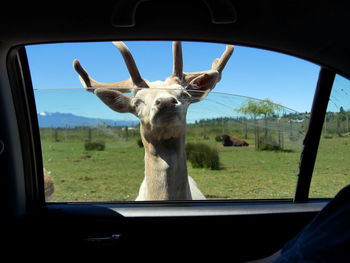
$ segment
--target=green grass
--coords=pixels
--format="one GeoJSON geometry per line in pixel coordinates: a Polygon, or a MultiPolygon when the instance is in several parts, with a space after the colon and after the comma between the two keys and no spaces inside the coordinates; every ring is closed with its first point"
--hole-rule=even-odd
{"type": "Polygon", "coordinates": [[[310,197],[318,198],[327,197],[333,197],[341,188],[350,183],[350,137],[339,137],[333,134],[332,138],[326,137],[327,138],[322,137],[320,143],[318,154],[310,190],[310,197]]]}
{"type": "MultiPolygon", "coordinates": [[[[128,142],[121,135],[113,134],[93,133],[93,140],[102,140],[106,143],[104,151],[86,151],[84,147],[85,142],[84,137],[86,132],[78,131],[66,131],[59,134],[60,141],[55,142],[49,131],[42,131],[42,143],[44,163],[45,168],[50,172],[55,184],[55,201],[114,201],[135,200],[144,175],[144,148],[140,148],[137,143],[138,136],[128,138],[128,142]]],[[[197,183],[202,192],[209,199],[248,199],[293,198],[297,179],[300,150],[286,151],[257,151],[254,146],[254,138],[248,138],[249,147],[223,147],[220,142],[215,141],[215,135],[209,135],[210,139],[205,140],[197,136],[189,136],[187,141],[204,143],[218,150],[220,158],[220,170],[214,170],[199,168],[193,168],[188,161],[188,173],[197,183]]],[[[332,197],[344,186],[350,183],[350,166],[348,162],[350,155],[350,137],[341,138],[334,136],[330,139],[322,139],[310,193],[311,197],[332,197]]]]}
{"type": "Polygon", "coordinates": [[[254,146],[244,147],[224,147],[220,145],[216,145],[220,156],[221,166],[221,170],[217,171],[213,171],[206,169],[194,169],[190,167],[189,174],[195,179],[203,193],[214,198],[254,199],[267,198],[289,198],[293,197],[296,180],[298,156],[293,153],[266,152],[256,151],[254,146]]]}
{"type": "Polygon", "coordinates": [[[143,158],[144,154],[143,149],[138,147],[135,142],[126,142],[118,143],[108,142],[104,151],[85,151],[83,142],[43,142],[43,148],[44,166],[50,171],[55,184],[55,201],[81,201],[120,200],[131,200],[136,198],[138,189],[142,181],[144,165],[143,158]]]}

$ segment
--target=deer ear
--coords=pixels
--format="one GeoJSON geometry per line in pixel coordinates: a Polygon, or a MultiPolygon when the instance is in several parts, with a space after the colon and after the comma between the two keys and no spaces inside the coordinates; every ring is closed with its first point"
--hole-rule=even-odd
{"type": "Polygon", "coordinates": [[[191,103],[197,102],[200,101],[205,98],[208,94],[215,86],[219,77],[219,72],[215,70],[212,70],[214,71],[204,73],[201,75],[192,80],[188,86],[187,86],[186,90],[192,97],[191,103]]]}
{"type": "Polygon", "coordinates": [[[104,89],[99,88],[94,91],[94,92],[105,104],[113,110],[120,113],[133,113],[133,107],[131,106],[131,102],[132,98],[118,91],[114,90],[104,89]]]}

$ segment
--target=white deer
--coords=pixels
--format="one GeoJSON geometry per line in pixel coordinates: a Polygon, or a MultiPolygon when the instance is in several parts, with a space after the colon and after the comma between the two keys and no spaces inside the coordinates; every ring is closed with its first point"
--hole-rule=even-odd
{"type": "Polygon", "coordinates": [[[131,113],[140,119],[140,132],[145,151],[145,170],[144,179],[140,187],[137,201],[150,200],[180,200],[205,199],[194,180],[188,175],[185,148],[186,126],[186,116],[188,107],[192,103],[198,102],[205,98],[220,80],[222,72],[234,49],[232,45],[227,45],[225,50],[220,59],[215,59],[211,70],[191,73],[183,73],[183,66],[181,42],[174,41],[173,46],[173,55],[174,59],[172,75],[163,82],[159,81],[152,82],[142,79],[134,60],[129,50],[123,42],[112,42],[121,53],[128,69],[131,79],[113,83],[103,83],[93,80],[82,67],[76,58],[72,64],[79,75],[80,80],[87,91],[92,92],[96,95],[109,107],[113,110],[120,113],[131,113]],[[131,92],[133,97],[126,95],[127,92],[131,92]]]}

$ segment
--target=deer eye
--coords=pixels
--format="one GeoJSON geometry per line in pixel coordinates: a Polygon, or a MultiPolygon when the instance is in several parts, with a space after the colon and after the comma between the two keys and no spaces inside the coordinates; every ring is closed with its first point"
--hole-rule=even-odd
{"type": "Polygon", "coordinates": [[[187,101],[185,100],[190,100],[191,96],[187,91],[183,91],[180,96],[179,99],[182,100],[187,101]]]}
{"type": "Polygon", "coordinates": [[[144,104],[144,101],[141,99],[135,98],[134,103],[133,103],[135,107],[139,107],[140,105],[144,104]]]}

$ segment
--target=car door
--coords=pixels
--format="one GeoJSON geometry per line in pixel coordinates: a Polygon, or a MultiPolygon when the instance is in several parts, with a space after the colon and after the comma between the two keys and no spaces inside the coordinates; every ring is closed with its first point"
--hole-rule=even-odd
{"type": "MultiPolygon", "coordinates": [[[[1,92],[1,139],[3,151],[0,147],[1,163],[5,185],[3,193],[7,206],[6,226],[7,230],[8,250],[20,248],[36,256],[38,249],[62,255],[74,254],[87,256],[98,251],[99,255],[130,253],[135,256],[160,257],[160,252],[172,254],[176,248],[176,257],[190,253],[205,257],[214,255],[227,256],[238,262],[265,257],[280,249],[284,243],[296,235],[327,203],[335,192],[315,194],[318,199],[309,199],[311,180],[327,109],[329,99],[335,76],[335,71],[321,67],[318,76],[318,80],[314,83],[315,93],[310,111],[300,158],[300,165],[295,167],[298,175],[295,194],[290,198],[269,198],[251,199],[247,198],[222,200],[222,198],[204,201],[141,202],[123,201],[59,200],[55,202],[45,202],[44,181],[44,174],[43,170],[45,162],[43,136],[39,126],[34,81],[24,42],[20,44],[4,44],[1,48],[2,87],[1,92]]],[[[342,181],[334,191],[346,185],[346,181],[342,181]]],[[[89,177],[82,177],[81,182],[90,181],[89,177]]],[[[340,124],[347,122],[345,116],[340,124]]],[[[53,133],[53,140],[59,138],[53,133]]],[[[141,39],[151,40],[150,36],[141,39]]]]}

